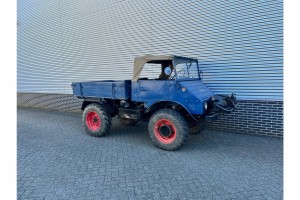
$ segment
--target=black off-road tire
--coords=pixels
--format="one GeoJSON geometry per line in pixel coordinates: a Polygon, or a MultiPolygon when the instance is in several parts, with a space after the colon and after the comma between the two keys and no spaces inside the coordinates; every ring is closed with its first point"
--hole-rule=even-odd
{"type": "Polygon", "coordinates": [[[185,142],[188,138],[189,134],[188,133],[188,125],[186,121],[182,115],[178,112],[174,110],[170,109],[163,109],[159,110],[152,115],[148,124],[148,129],[149,135],[154,144],[160,148],[166,150],[176,150],[180,148],[185,142]]]}
{"type": "Polygon", "coordinates": [[[84,110],[82,118],[83,120],[83,125],[85,129],[88,134],[95,137],[99,137],[103,136],[109,132],[111,128],[111,119],[110,114],[108,114],[102,106],[98,104],[92,103],[87,106],[84,110]]]}
{"type": "Polygon", "coordinates": [[[192,135],[196,135],[200,133],[200,132],[204,130],[204,123],[201,121],[200,121],[196,124],[190,125],[189,128],[189,134],[192,135]]]}
{"type": "Polygon", "coordinates": [[[138,124],[138,120],[124,118],[120,118],[120,122],[124,125],[127,126],[134,126],[137,122],[138,124]]]}

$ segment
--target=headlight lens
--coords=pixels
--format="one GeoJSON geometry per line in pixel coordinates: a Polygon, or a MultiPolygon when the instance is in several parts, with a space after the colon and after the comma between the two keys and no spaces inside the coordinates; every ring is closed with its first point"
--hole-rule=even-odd
{"type": "Polygon", "coordinates": [[[208,107],[207,102],[204,102],[204,108],[206,111],[208,107]]]}

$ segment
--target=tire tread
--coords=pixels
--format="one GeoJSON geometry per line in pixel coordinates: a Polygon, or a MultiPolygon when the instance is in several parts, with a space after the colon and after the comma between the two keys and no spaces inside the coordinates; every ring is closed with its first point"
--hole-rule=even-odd
{"type": "Polygon", "coordinates": [[[92,136],[97,137],[101,137],[108,133],[110,131],[112,123],[111,117],[110,116],[102,105],[94,103],[90,104],[85,108],[85,109],[83,113],[83,125],[87,133],[92,136]],[[101,127],[99,131],[91,131],[86,125],[85,121],[86,115],[89,109],[91,109],[97,111],[101,119],[102,122],[103,120],[103,124],[101,121],[101,127]]]}
{"type": "Polygon", "coordinates": [[[178,112],[176,110],[168,109],[161,109],[154,113],[151,117],[148,126],[148,131],[153,143],[157,146],[162,149],[171,151],[179,149],[187,140],[189,136],[188,131],[188,126],[186,121],[182,115],[178,112]],[[160,142],[156,139],[155,135],[153,132],[153,128],[155,124],[155,123],[159,117],[164,118],[170,119],[176,121],[173,123],[177,123],[178,125],[177,135],[175,141],[170,144],[164,144],[160,142]]]}

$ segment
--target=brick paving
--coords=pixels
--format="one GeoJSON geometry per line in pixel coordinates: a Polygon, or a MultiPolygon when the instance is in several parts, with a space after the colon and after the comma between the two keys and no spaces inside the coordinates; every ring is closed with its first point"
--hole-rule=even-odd
{"type": "Polygon", "coordinates": [[[18,108],[17,119],[17,168],[17,199],[171,199],[283,199],[283,140],[276,138],[218,132],[206,130],[199,135],[191,136],[187,144],[177,151],[171,152],[161,150],[154,146],[147,134],[147,124],[140,122],[134,127],[125,127],[114,119],[111,132],[106,136],[102,138],[91,137],[85,133],[82,126],[80,113],[69,113],[23,108],[18,108]]]}

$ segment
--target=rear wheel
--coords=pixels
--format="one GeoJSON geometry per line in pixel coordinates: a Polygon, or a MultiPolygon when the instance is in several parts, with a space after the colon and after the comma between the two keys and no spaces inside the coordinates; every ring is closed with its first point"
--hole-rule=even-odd
{"type": "Polygon", "coordinates": [[[160,148],[166,150],[175,150],[179,148],[183,145],[186,140],[188,136],[188,127],[187,123],[180,113],[174,110],[168,109],[162,109],[153,114],[150,120],[148,125],[148,129],[150,137],[155,145],[156,145],[160,148]]]}
{"type": "Polygon", "coordinates": [[[138,120],[124,118],[120,118],[120,122],[124,125],[127,126],[134,126],[137,122],[138,124],[138,120]]]}
{"type": "Polygon", "coordinates": [[[83,125],[87,133],[92,136],[99,137],[100,137],[108,133],[111,127],[111,118],[110,116],[101,105],[92,103],[94,104],[92,104],[88,105],[84,110],[82,120],[83,118],[83,125]]]}

